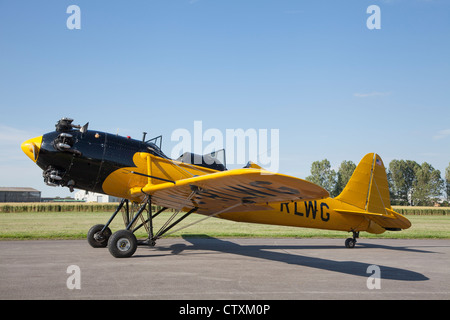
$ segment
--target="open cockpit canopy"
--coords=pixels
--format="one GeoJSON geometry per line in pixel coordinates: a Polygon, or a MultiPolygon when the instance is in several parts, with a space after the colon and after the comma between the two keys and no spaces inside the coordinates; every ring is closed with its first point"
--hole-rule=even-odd
{"type": "Polygon", "coordinates": [[[208,154],[202,155],[196,154],[189,152],[184,153],[176,160],[181,162],[195,165],[200,166],[211,169],[220,171],[224,171],[228,169],[226,169],[225,150],[221,149],[222,150],[215,151],[208,154]]]}

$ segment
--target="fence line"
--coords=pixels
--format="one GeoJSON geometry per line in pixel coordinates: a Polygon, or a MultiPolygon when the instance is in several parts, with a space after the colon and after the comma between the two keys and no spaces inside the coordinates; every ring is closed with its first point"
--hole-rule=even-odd
{"type": "MultiPolygon", "coordinates": [[[[0,212],[7,213],[34,212],[113,212],[119,203],[5,203],[0,205],[0,212]]],[[[393,206],[393,209],[397,212],[404,215],[450,215],[450,207],[417,207],[393,206]]]]}

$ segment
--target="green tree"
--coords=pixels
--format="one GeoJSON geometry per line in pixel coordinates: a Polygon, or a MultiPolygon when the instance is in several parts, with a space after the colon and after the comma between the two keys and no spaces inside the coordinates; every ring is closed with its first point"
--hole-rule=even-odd
{"type": "Polygon", "coordinates": [[[333,197],[336,183],[336,173],[331,167],[330,162],[326,159],[320,161],[316,161],[312,163],[311,170],[311,175],[305,178],[306,180],[318,185],[322,187],[328,191],[333,197]]]}
{"type": "Polygon", "coordinates": [[[416,180],[416,173],[420,166],[419,164],[414,161],[408,160],[393,160],[389,163],[388,178],[390,183],[391,193],[392,202],[397,204],[404,205],[410,204],[410,197],[412,193],[412,189],[416,180]]]}
{"type": "Polygon", "coordinates": [[[444,186],[444,182],[441,176],[440,171],[435,169],[428,163],[424,162],[416,172],[416,179],[413,186],[412,199],[413,205],[423,205],[421,206],[431,205],[441,197],[444,186]]]}
{"type": "Polygon", "coordinates": [[[446,193],[447,201],[450,201],[450,164],[449,162],[449,166],[446,168],[445,175],[446,193]]]}
{"type": "Polygon", "coordinates": [[[350,179],[357,165],[352,162],[353,161],[348,161],[344,160],[341,164],[338,170],[337,174],[337,178],[335,188],[333,194],[335,196],[339,195],[345,187],[350,179]]]}

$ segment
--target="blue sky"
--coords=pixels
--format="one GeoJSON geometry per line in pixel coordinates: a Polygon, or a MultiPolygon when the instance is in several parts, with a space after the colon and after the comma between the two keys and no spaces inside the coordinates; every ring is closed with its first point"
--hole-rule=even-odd
{"type": "Polygon", "coordinates": [[[194,121],[202,121],[203,129],[280,129],[280,172],[306,178],[313,161],[327,158],[336,169],[344,159],[357,163],[367,152],[378,152],[387,164],[393,159],[407,159],[429,163],[443,172],[450,162],[450,0],[335,1],[242,0],[64,1],[0,1],[0,172],[0,186],[29,186],[43,191],[43,196],[70,195],[67,189],[45,187],[40,170],[19,149],[23,140],[54,130],[54,125],[59,118],[69,116],[81,125],[90,121],[90,128],[140,138],[143,131],[149,132],[149,136],[164,135],[163,150],[168,154],[175,143],[170,141],[171,133],[178,128],[193,130],[194,121]],[[369,30],[366,25],[367,7],[374,4],[381,9],[381,30],[369,30]],[[68,6],[74,4],[81,8],[81,30],[69,30],[66,25],[68,6]]]}

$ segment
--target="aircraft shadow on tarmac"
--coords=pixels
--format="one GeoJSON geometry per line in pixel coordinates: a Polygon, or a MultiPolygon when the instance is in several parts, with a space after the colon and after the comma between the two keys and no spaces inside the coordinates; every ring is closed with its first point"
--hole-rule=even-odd
{"type": "MultiPolygon", "coordinates": [[[[170,254],[191,253],[198,251],[212,251],[233,254],[286,263],[296,265],[358,276],[367,278],[370,274],[366,273],[370,264],[356,261],[336,261],[322,258],[306,256],[284,252],[266,251],[281,249],[288,250],[311,249],[333,249],[338,247],[332,246],[275,245],[242,245],[232,242],[203,235],[191,236],[182,238],[192,244],[187,246],[185,243],[175,244],[169,247],[155,247],[159,251],[170,251],[170,254]]],[[[429,280],[429,278],[420,273],[404,269],[379,265],[383,279],[410,281],[422,281],[429,280]]],[[[398,250],[404,250],[417,252],[422,250],[412,250],[401,247],[392,247],[398,250]]],[[[381,246],[381,248],[393,249],[391,247],[381,246]]],[[[368,247],[373,247],[376,245],[371,245],[368,247]]]]}

